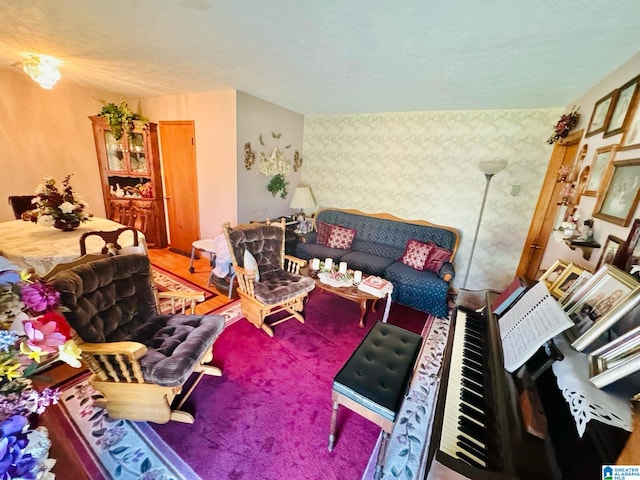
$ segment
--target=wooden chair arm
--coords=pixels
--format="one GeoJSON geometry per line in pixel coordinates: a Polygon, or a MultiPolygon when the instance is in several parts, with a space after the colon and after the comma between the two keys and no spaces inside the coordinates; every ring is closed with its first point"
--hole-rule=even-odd
{"type": "Polygon", "coordinates": [[[144,356],[147,351],[147,347],[141,343],[125,341],[123,342],[88,343],[82,343],[80,347],[83,353],[94,355],[125,355],[132,360],[137,360],[144,356]]]}
{"type": "Polygon", "coordinates": [[[205,296],[203,292],[185,292],[169,291],[164,292],[158,292],[158,298],[193,300],[201,302],[205,301],[205,296]]]}
{"type": "Polygon", "coordinates": [[[284,264],[285,270],[290,271],[288,272],[299,274],[300,268],[306,265],[307,261],[290,255],[284,255],[284,264]]]}
{"type": "Polygon", "coordinates": [[[254,284],[256,276],[255,271],[245,269],[244,267],[234,266],[234,268],[238,282],[238,289],[246,294],[251,297],[255,297],[254,288],[254,284]]]}

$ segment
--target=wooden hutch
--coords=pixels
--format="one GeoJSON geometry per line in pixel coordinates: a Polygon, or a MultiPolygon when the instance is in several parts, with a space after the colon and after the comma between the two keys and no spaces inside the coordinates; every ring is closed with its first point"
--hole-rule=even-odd
{"type": "Polygon", "coordinates": [[[104,203],[108,218],[125,225],[131,226],[144,233],[149,248],[164,248],[167,244],[167,237],[161,172],[160,172],[157,124],[151,123],[144,124],[137,122],[135,130],[129,135],[125,132],[118,141],[109,128],[107,120],[100,116],[91,116],[97,156],[101,175],[104,203]]]}

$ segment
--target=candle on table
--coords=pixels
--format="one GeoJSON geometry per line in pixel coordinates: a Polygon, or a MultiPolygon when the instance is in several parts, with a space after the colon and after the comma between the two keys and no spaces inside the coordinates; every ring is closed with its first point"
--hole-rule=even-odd
{"type": "Polygon", "coordinates": [[[333,266],[333,262],[332,258],[326,258],[324,263],[325,269],[330,270],[331,270],[333,266]]]}
{"type": "Polygon", "coordinates": [[[319,270],[320,266],[320,259],[316,258],[313,258],[311,262],[311,269],[314,270],[319,270]]]}
{"type": "Polygon", "coordinates": [[[362,271],[358,270],[354,271],[354,282],[356,283],[360,283],[362,280],[362,271]]]}
{"type": "Polygon", "coordinates": [[[346,274],[347,270],[347,262],[340,262],[339,267],[339,273],[344,274],[346,274]]]}

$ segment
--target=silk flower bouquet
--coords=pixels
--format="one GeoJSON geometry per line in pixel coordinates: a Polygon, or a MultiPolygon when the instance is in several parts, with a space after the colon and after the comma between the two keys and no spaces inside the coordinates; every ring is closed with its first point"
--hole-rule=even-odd
{"type": "Polygon", "coordinates": [[[62,182],[62,191],[60,191],[56,185],[56,180],[51,177],[45,178],[45,183],[37,186],[35,193],[37,196],[33,201],[37,208],[38,212],[37,224],[44,226],[55,226],[59,228],[72,227],[76,227],[82,222],[88,220],[89,216],[86,211],[88,205],[73,189],[70,183],[71,175],[67,175],[62,182]]]}
{"type": "Polygon", "coordinates": [[[28,377],[34,373],[43,357],[61,360],[76,368],[82,366],[79,360],[81,351],[71,338],[71,330],[64,317],[59,302],[59,293],[40,280],[31,280],[29,275],[12,269],[5,259],[0,256],[0,479],[20,478],[29,479],[46,478],[49,440],[44,429],[30,430],[28,417],[32,414],[42,414],[48,406],[58,402],[60,391],[46,387],[41,391],[36,390],[28,377]]]}

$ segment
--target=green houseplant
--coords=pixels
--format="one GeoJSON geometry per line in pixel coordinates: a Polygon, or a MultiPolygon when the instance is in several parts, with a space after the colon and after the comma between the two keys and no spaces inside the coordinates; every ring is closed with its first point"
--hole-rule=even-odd
{"type": "Polygon", "coordinates": [[[116,140],[120,140],[125,132],[130,140],[132,132],[135,128],[134,121],[140,121],[146,124],[149,120],[137,113],[132,112],[125,99],[122,96],[119,104],[102,101],[103,106],[99,114],[107,120],[110,129],[116,140]]]}
{"type": "Polygon", "coordinates": [[[288,183],[282,174],[274,175],[267,186],[267,190],[275,197],[278,192],[280,192],[280,198],[285,199],[288,193],[287,190],[288,183]]]}

